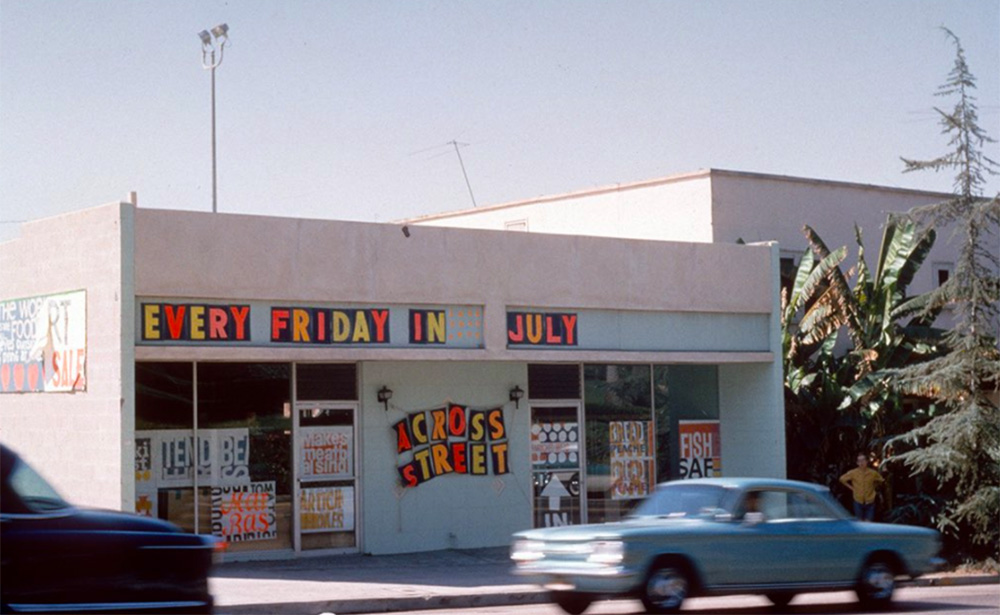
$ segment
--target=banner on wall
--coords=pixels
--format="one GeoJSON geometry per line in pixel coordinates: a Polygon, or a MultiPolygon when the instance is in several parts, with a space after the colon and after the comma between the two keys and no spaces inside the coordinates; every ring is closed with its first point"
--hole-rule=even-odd
{"type": "Polygon", "coordinates": [[[354,472],[353,467],[354,452],[353,439],[353,427],[349,425],[340,426],[300,427],[301,440],[300,477],[304,479],[333,479],[353,477],[354,472]]]}
{"type": "Polygon", "coordinates": [[[353,531],[355,523],[354,510],[354,489],[351,485],[342,487],[327,487],[303,488],[300,493],[300,532],[305,533],[312,533],[336,531],[353,531]]]}
{"type": "Polygon", "coordinates": [[[276,481],[264,481],[238,485],[215,487],[211,488],[211,502],[212,534],[230,542],[243,542],[275,539],[277,534],[275,504],[276,500],[276,481]]]}
{"type": "Polygon", "coordinates": [[[0,301],[0,393],[50,392],[86,391],[87,380],[86,373],[87,348],[86,329],[86,290],[5,301],[0,301]]]}
{"type": "Polygon", "coordinates": [[[509,473],[507,432],[502,408],[476,410],[457,404],[451,404],[445,407],[412,413],[392,426],[397,442],[397,454],[410,460],[397,468],[403,487],[415,487],[436,477],[449,474],[486,475],[501,475],[509,473]]]}
{"type": "Polygon", "coordinates": [[[615,500],[633,499],[646,497],[651,492],[655,479],[655,468],[653,423],[649,421],[612,421],[609,425],[609,441],[612,485],[611,498],[615,500]]]}
{"type": "Polygon", "coordinates": [[[680,465],[679,470],[680,478],[685,479],[712,477],[718,477],[722,475],[719,420],[705,421],[690,421],[680,420],[679,425],[679,451],[680,465]]]}

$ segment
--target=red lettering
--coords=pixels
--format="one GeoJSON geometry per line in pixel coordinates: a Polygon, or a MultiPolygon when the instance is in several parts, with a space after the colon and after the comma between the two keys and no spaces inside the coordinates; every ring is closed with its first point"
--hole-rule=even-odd
{"type": "Polygon", "coordinates": [[[463,474],[467,474],[468,472],[466,449],[466,442],[454,442],[450,444],[451,448],[451,457],[455,474],[456,473],[463,474]]]}
{"type": "Polygon", "coordinates": [[[465,409],[460,406],[454,405],[449,408],[448,426],[450,435],[454,437],[464,437],[466,430],[466,424],[465,409]]]}
{"type": "Polygon", "coordinates": [[[415,468],[413,464],[408,464],[401,469],[401,475],[404,481],[404,486],[411,487],[415,487],[418,483],[417,478],[414,473],[415,472],[415,468]]]}
{"type": "Polygon", "coordinates": [[[386,325],[388,320],[389,312],[388,310],[372,310],[371,313],[373,322],[376,330],[375,335],[375,342],[385,342],[387,339],[387,334],[386,325]]]}
{"type": "Polygon", "coordinates": [[[399,422],[395,425],[397,433],[397,455],[410,450],[414,447],[413,446],[409,435],[409,431],[405,420],[399,422]]]}
{"type": "Polygon", "coordinates": [[[326,336],[327,332],[326,327],[326,316],[327,312],[324,310],[317,310],[316,314],[317,322],[316,332],[317,336],[317,341],[324,342],[326,341],[326,336]]]}
{"type": "Polygon", "coordinates": [[[234,336],[236,340],[244,340],[249,338],[248,333],[246,330],[246,323],[250,310],[250,306],[230,306],[229,308],[234,320],[235,326],[235,334],[234,336]]]}
{"type": "Polygon", "coordinates": [[[167,321],[168,329],[171,339],[178,340],[182,338],[184,320],[187,306],[183,305],[179,305],[175,306],[167,304],[164,308],[165,317],[167,321]]]}
{"type": "Polygon", "coordinates": [[[279,340],[281,337],[281,332],[288,328],[289,310],[285,309],[272,309],[271,340],[279,340]]]}
{"type": "Polygon", "coordinates": [[[422,321],[422,313],[418,311],[411,312],[412,318],[412,334],[414,342],[423,342],[422,321]]]}
{"type": "Polygon", "coordinates": [[[562,318],[567,345],[575,345],[575,330],[577,318],[577,314],[563,314],[562,318]]]}
{"type": "Polygon", "coordinates": [[[227,339],[226,327],[228,318],[225,308],[209,307],[209,339],[227,339]]]}
{"type": "Polygon", "coordinates": [[[514,317],[515,327],[513,330],[508,326],[508,338],[510,343],[521,343],[524,339],[524,314],[515,314],[514,317]]]}
{"type": "Polygon", "coordinates": [[[553,316],[548,314],[545,318],[546,324],[546,343],[553,345],[561,345],[563,340],[561,336],[554,335],[555,329],[553,322],[553,316]]]}

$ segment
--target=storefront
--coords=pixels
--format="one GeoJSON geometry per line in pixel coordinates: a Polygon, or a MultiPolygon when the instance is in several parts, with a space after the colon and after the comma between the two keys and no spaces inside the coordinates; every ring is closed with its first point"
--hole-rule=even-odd
{"type": "Polygon", "coordinates": [[[284,557],[312,553],[383,553],[504,545],[512,532],[534,525],[547,526],[619,519],[660,480],[701,476],[784,473],[780,338],[777,326],[778,247],[673,243],[430,228],[402,229],[398,226],[148,210],[117,204],[25,225],[22,238],[0,246],[0,263],[20,274],[0,283],[0,339],[4,340],[2,439],[36,463],[73,500],[166,518],[188,530],[218,535],[227,541],[229,557],[284,557]],[[56,225],[70,223],[75,231],[60,235],[66,248],[86,257],[86,264],[62,271],[45,249],[56,225]],[[57,318],[75,302],[76,316],[57,318]]]}

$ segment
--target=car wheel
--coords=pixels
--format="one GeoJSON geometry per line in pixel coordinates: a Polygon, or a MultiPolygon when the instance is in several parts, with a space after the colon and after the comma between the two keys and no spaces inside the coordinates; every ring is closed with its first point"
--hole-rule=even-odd
{"type": "Polygon", "coordinates": [[[648,576],[641,598],[648,613],[674,613],[680,610],[682,604],[689,592],[690,582],[688,576],[682,568],[673,564],[655,566],[648,576]]]}
{"type": "Polygon", "coordinates": [[[580,615],[589,607],[593,600],[590,596],[578,592],[566,591],[554,591],[550,593],[551,600],[556,603],[562,610],[571,615],[580,615]]]}
{"type": "Polygon", "coordinates": [[[859,577],[856,592],[860,602],[866,605],[880,607],[888,606],[891,602],[895,586],[895,572],[890,564],[884,560],[874,559],[865,564],[859,577]]]}
{"type": "Polygon", "coordinates": [[[795,596],[795,593],[781,592],[771,593],[766,594],[767,599],[776,607],[785,607],[790,603],[795,596]]]}

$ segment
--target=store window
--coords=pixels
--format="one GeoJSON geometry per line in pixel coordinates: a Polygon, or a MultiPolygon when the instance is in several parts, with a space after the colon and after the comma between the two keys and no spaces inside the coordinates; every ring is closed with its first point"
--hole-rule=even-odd
{"type": "Polygon", "coordinates": [[[292,430],[290,365],[281,363],[232,363],[144,362],[136,364],[136,432],[135,436],[136,512],[169,520],[187,531],[217,535],[227,541],[230,552],[292,549],[292,430]]]}
{"type": "Polygon", "coordinates": [[[655,451],[655,435],[651,399],[651,365],[585,365],[584,370],[586,445],[586,481],[588,522],[595,523],[618,520],[628,514],[637,503],[652,491],[656,474],[655,451]]]}
{"type": "Polygon", "coordinates": [[[135,511],[140,514],[165,519],[191,532],[208,530],[196,524],[194,501],[194,449],[193,445],[194,411],[194,365],[189,362],[166,362],[162,363],[140,363],[136,364],[135,511]]]}

